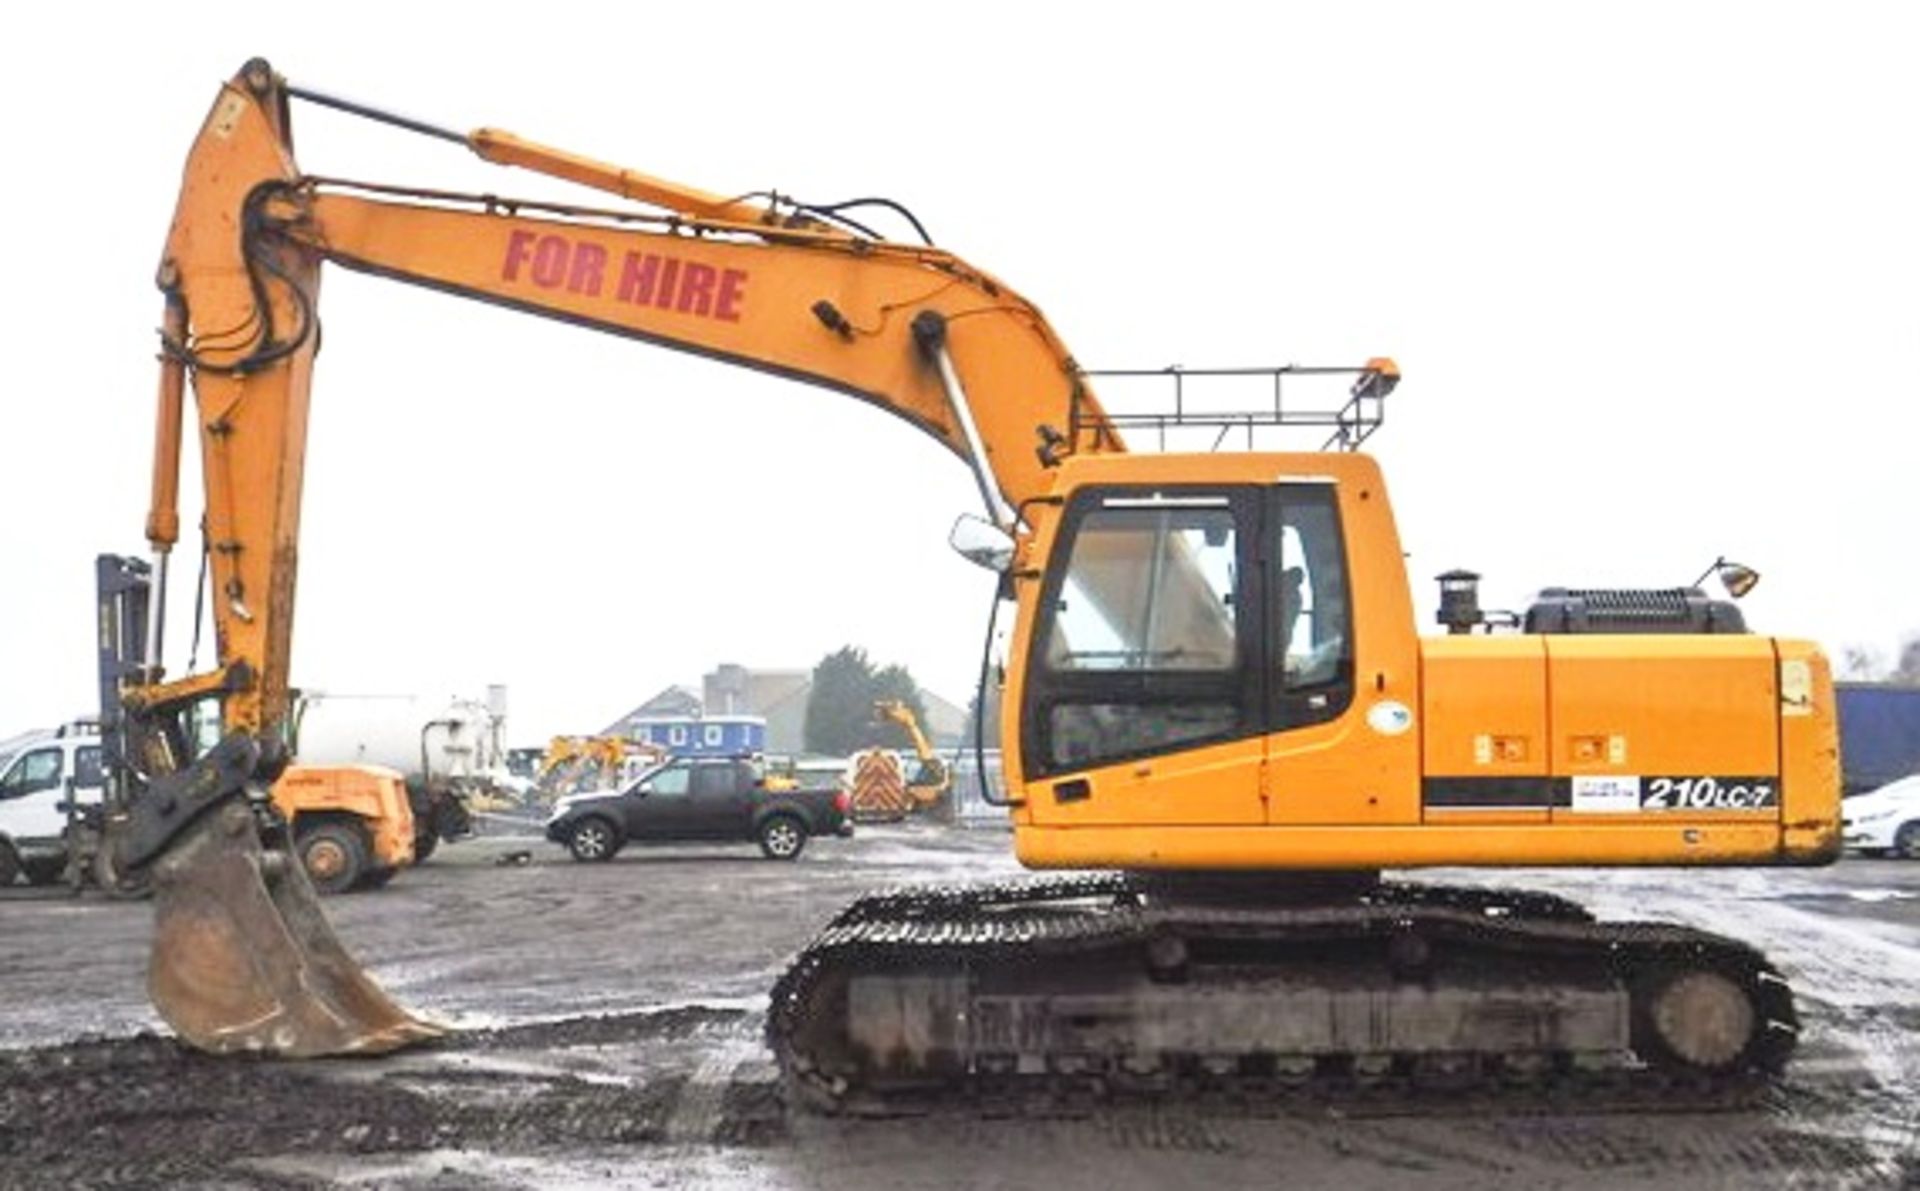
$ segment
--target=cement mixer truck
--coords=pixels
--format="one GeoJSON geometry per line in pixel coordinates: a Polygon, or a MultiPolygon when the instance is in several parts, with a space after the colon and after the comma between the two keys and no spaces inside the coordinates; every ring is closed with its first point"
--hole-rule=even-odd
{"type": "Polygon", "coordinates": [[[405,778],[415,823],[415,862],[427,860],[442,840],[455,840],[473,833],[473,811],[503,797],[511,799],[526,783],[508,774],[503,739],[506,705],[505,687],[495,685],[480,699],[461,697],[436,699],[415,695],[357,694],[310,690],[297,694],[292,717],[294,754],[302,765],[379,765],[399,770],[405,778]]]}

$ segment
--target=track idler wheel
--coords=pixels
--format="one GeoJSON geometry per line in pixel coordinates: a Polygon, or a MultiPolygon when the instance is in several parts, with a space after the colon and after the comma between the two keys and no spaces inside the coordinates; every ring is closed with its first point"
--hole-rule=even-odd
{"type": "Polygon", "coordinates": [[[1671,1072],[1719,1075],[1768,1066],[1763,1053],[1770,1027],[1765,1011],[1756,999],[1754,982],[1710,966],[1675,965],[1658,967],[1634,980],[1631,992],[1632,1044],[1637,1054],[1651,1065],[1671,1072]]]}
{"type": "Polygon", "coordinates": [[[255,814],[244,798],[228,798],[184,828],[150,867],[156,894],[156,921],[149,973],[149,994],[162,1017],[187,1044],[212,1053],[261,1052],[295,1058],[383,1053],[438,1037],[445,1031],[410,1014],[387,996],[346,952],[320,909],[314,889],[299,860],[281,846],[263,848],[255,814]]]}

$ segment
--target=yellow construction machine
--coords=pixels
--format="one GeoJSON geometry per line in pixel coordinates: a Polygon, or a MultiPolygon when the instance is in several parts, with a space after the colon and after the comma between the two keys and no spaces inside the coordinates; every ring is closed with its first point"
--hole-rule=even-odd
{"type": "Polygon", "coordinates": [[[877,746],[855,754],[848,783],[852,817],[861,822],[890,822],[939,806],[952,785],[950,765],[934,751],[911,707],[899,700],[878,700],[873,707],[876,722],[896,724],[907,735],[916,755],[916,768],[910,776],[893,750],[877,746]]]}
{"type": "Polygon", "coordinates": [[[271,788],[271,804],[290,829],[292,845],[313,885],[322,893],[341,893],[360,888],[379,888],[416,859],[416,828],[404,777],[399,771],[376,765],[291,766],[283,772],[271,788]]]}
{"type": "Polygon", "coordinates": [[[768,1036],[795,1095],[828,1106],[1005,1081],[1085,1079],[1110,1087],[1391,1079],[1490,1089],[1609,1068],[1621,1080],[1717,1084],[1778,1071],[1795,1044],[1793,998],[1767,958],[1738,941],[1676,925],[1604,922],[1549,894],[1380,882],[1379,869],[1422,866],[1799,865],[1829,862],[1839,846],[1835,713],[1827,662],[1812,643],[1745,632],[1734,609],[1690,589],[1550,592],[1507,634],[1449,603],[1453,636],[1420,637],[1386,481],[1358,445],[1399,375],[1384,359],[1354,369],[1326,451],[1140,454],[1039,310],[1006,283],[937,246],[885,240],[851,218],[852,205],[706,193],[491,130],[461,134],[289,84],[257,59],[219,88],[190,153],[158,276],[164,299],[154,498],[147,528],[159,577],[129,563],[103,595],[103,687],[130,829],[123,860],[152,869],[158,896],[151,994],[164,1017],[191,1046],[297,1055],[383,1052],[437,1033],[384,995],[342,949],[316,907],[265,791],[281,770],[309,391],[319,337],[318,279],[325,263],[821,385],[888,409],[972,466],[986,514],[955,527],[954,546],[997,572],[1002,601],[1014,604],[1000,742],[1015,852],[1031,868],[1096,871],[969,889],[912,891],[858,901],[801,954],[773,991],[768,1036]],[[577,206],[309,175],[295,161],[289,117],[296,99],[360,113],[601,194],[577,206]],[[164,599],[164,566],[178,536],[177,471],[188,381],[196,397],[219,655],[213,671],[170,678],[139,613],[164,599]],[[198,707],[217,713],[223,738],[197,753],[184,726],[198,707]]]}
{"type": "Polygon", "coordinates": [[[534,774],[533,800],[546,806],[565,794],[616,786],[637,766],[666,759],[666,754],[660,749],[615,736],[582,737],[558,736],[552,738],[534,774]]]}

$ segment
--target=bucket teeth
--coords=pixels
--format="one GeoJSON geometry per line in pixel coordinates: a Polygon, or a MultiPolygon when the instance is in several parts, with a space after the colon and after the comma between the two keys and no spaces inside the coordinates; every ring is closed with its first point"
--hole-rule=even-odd
{"type": "Polygon", "coordinates": [[[156,919],[149,974],[150,998],[165,1021],[188,1045],[212,1053],[256,1052],[294,1058],[384,1053],[440,1037],[445,1030],[413,1016],[387,996],[346,952],[320,909],[315,892],[298,860],[282,850],[263,849],[252,813],[241,800],[230,800],[189,827],[152,867],[156,897],[156,919]]]}

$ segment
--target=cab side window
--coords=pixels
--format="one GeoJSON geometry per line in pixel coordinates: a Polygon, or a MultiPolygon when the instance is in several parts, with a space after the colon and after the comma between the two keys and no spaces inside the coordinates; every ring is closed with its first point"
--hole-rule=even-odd
{"type": "Polygon", "coordinates": [[[730,764],[696,766],[691,773],[691,787],[693,796],[698,799],[724,798],[734,790],[735,766],[730,764]]]}
{"type": "Polygon", "coordinates": [[[1275,583],[1273,653],[1279,672],[1279,712],[1276,728],[1292,727],[1336,718],[1351,700],[1354,651],[1344,545],[1334,487],[1329,485],[1286,484],[1279,487],[1277,574],[1275,583]]]}
{"type": "Polygon", "coordinates": [[[688,767],[682,765],[662,770],[642,783],[639,788],[642,793],[659,796],[678,797],[688,795],[691,774],[688,767]]]}
{"type": "Polygon", "coordinates": [[[41,791],[56,788],[60,785],[63,771],[63,758],[60,748],[34,750],[23,755],[0,780],[0,800],[21,797],[41,791]]]}
{"type": "Polygon", "coordinates": [[[74,762],[74,783],[78,788],[98,788],[105,784],[102,770],[101,749],[97,746],[85,746],[76,751],[74,762]]]}

